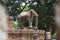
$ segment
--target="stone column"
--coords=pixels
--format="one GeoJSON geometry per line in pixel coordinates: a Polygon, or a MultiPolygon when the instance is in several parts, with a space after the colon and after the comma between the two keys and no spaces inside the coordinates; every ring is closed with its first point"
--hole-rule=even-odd
{"type": "Polygon", "coordinates": [[[57,39],[55,40],[60,40],[60,0],[56,0],[55,5],[54,3],[55,14],[56,26],[57,24],[56,29],[57,35],[56,33],[57,37],[56,35],[57,39]]]}
{"type": "Polygon", "coordinates": [[[51,40],[51,32],[46,32],[46,40],[51,40]]]}

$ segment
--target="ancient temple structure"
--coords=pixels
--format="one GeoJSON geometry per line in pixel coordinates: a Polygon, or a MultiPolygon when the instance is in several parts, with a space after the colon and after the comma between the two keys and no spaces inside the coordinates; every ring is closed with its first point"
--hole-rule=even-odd
{"type": "Polygon", "coordinates": [[[8,21],[9,25],[8,33],[9,37],[8,40],[44,40],[45,36],[43,35],[45,35],[45,31],[44,30],[40,30],[37,28],[31,27],[33,28],[27,27],[23,27],[23,29],[21,29],[21,28],[16,30],[15,28],[14,30],[13,24],[14,20],[13,17],[8,17],[8,21]]]}

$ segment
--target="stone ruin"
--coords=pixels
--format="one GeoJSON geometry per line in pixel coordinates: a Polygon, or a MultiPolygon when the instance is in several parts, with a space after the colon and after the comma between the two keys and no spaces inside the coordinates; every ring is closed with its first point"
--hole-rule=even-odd
{"type": "MultiPolygon", "coordinates": [[[[13,28],[13,22],[14,22],[14,20],[13,17],[9,17],[8,19],[9,19],[9,27],[10,29],[8,31],[9,38],[8,38],[9,40],[44,40],[45,36],[44,36],[45,35],[45,31],[44,30],[38,30],[38,28],[35,28],[35,27],[23,27],[23,29],[20,28],[16,30],[16,29],[13,28]]],[[[19,25],[21,25],[19,24],[19,25]]],[[[20,27],[20,26],[19,27],[20,27]]]]}
{"type": "MultiPolygon", "coordinates": [[[[30,24],[30,27],[23,27],[23,29],[21,29],[20,28],[16,30],[16,29],[14,29],[14,18],[10,16],[6,15],[4,7],[2,9],[0,8],[1,10],[0,10],[0,23],[2,23],[4,25],[0,26],[0,29],[3,29],[1,27],[3,27],[4,28],[4,30],[2,34],[4,33],[4,31],[8,34],[2,35],[3,37],[7,37],[7,39],[6,40],[44,40],[45,37],[44,35],[45,35],[45,31],[44,30],[38,30],[38,28],[36,28],[37,27],[37,22],[36,22],[36,25],[35,28],[34,27],[32,27],[32,25],[31,25],[32,23],[30,24]],[[1,11],[4,10],[4,11],[1,11]],[[1,20],[1,19],[3,19],[1,20]],[[7,35],[5,36],[5,35],[7,35]],[[2,15],[1,15],[2,14],[2,15]],[[31,27],[31,28],[30,27],[31,27]]],[[[4,38],[1,39],[1,36],[0,39],[2,40],[2,39],[5,40],[4,38]]],[[[34,15],[34,14],[31,13],[32,15],[31,16],[34,15]]],[[[37,14],[35,14],[36,16],[37,14]]],[[[31,23],[31,20],[30,20],[31,23]]],[[[37,20],[37,19],[36,20],[37,20]]],[[[20,24],[19,24],[20,25],[20,24]]],[[[1,31],[0,32],[1,32],[1,31]]]]}

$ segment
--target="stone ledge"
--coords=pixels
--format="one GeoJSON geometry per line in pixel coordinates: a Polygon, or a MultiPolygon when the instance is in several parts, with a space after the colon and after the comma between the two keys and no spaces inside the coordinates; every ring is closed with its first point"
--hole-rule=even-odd
{"type": "Polygon", "coordinates": [[[23,29],[16,29],[18,30],[14,29],[9,29],[8,32],[9,38],[7,39],[11,40],[15,39],[13,40],[28,40],[26,39],[31,40],[29,39],[33,40],[35,38],[33,37],[38,37],[39,40],[44,40],[45,35],[44,37],[45,31],[44,30],[40,30],[30,29],[25,28],[23,29]]]}
{"type": "Polygon", "coordinates": [[[8,32],[6,33],[34,33],[45,34],[45,31],[44,30],[40,30],[28,29],[24,28],[26,29],[8,29],[8,32]]]}

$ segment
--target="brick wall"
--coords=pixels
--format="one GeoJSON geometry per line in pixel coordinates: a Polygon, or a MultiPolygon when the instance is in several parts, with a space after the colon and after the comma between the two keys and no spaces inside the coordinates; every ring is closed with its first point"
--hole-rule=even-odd
{"type": "Polygon", "coordinates": [[[37,40],[35,39],[39,40],[44,40],[44,35],[44,31],[40,30],[41,31],[37,30],[32,30],[32,31],[29,29],[25,29],[27,30],[22,29],[18,30],[20,29],[16,30],[12,29],[8,31],[9,36],[9,40],[37,40]],[[39,32],[42,31],[43,33],[39,32]],[[37,38],[35,38],[35,37],[36,37],[37,38]]]}

